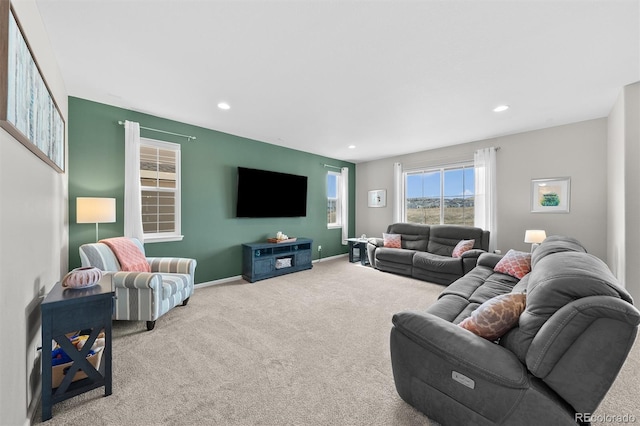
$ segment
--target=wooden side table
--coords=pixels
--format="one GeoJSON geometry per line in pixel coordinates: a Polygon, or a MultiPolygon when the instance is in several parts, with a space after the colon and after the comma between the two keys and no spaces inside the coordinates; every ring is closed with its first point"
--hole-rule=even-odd
{"type": "Polygon", "coordinates": [[[348,238],[347,240],[348,244],[349,262],[353,263],[359,261],[363,265],[368,265],[367,246],[368,240],[360,238],[348,238]],[[358,250],[358,254],[356,257],[355,252],[356,248],[358,250]]]}
{"type": "Polygon", "coordinates": [[[41,304],[42,328],[42,422],[52,418],[52,405],[96,388],[105,386],[105,397],[112,394],[112,318],[114,293],[112,289],[111,276],[106,274],[97,285],[89,288],[81,289],[63,288],[60,282],[55,285],[41,304]],[[52,388],[52,340],[55,340],[70,357],[72,362],[58,388],[52,388]],[[85,358],[100,332],[104,332],[105,340],[101,363],[97,369],[85,358]],[[66,335],[82,330],[87,331],[89,336],[83,348],[79,352],[66,335]],[[82,370],[88,377],[73,382],[72,380],[78,370],[82,370]]]}

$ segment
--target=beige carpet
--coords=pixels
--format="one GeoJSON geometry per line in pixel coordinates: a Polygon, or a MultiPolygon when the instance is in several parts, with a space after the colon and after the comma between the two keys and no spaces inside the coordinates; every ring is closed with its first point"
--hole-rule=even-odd
{"type": "MultiPolygon", "coordinates": [[[[49,425],[402,425],[426,425],[435,424],[403,402],[396,393],[391,370],[388,340],[392,314],[405,309],[423,308],[432,303],[444,287],[363,267],[340,258],[314,264],[314,269],[251,284],[241,281],[198,289],[187,307],[178,307],[161,318],[152,332],[147,332],[144,323],[115,322],[113,349],[113,394],[105,398],[102,390],[95,390],[55,405],[49,425]]],[[[640,398],[639,351],[637,346],[616,383],[596,414],[633,414],[640,421],[637,402],[640,398]]]]}

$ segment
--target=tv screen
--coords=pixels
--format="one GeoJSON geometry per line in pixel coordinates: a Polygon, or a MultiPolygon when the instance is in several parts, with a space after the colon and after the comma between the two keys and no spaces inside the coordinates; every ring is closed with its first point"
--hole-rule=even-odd
{"type": "Polygon", "coordinates": [[[307,176],[303,176],[242,167],[238,167],[237,194],[236,217],[256,218],[277,217],[299,217],[306,216],[307,196],[307,176]]]}

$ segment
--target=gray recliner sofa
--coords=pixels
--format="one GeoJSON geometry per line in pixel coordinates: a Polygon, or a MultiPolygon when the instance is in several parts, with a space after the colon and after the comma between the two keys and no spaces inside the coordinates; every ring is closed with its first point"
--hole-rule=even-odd
{"type": "Polygon", "coordinates": [[[431,225],[407,223],[395,223],[388,226],[386,234],[401,234],[401,249],[384,247],[383,238],[369,238],[367,245],[367,254],[371,265],[380,270],[414,277],[423,280],[448,285],[474,268],[480,255],[488,250],[490,232],[475,227],[456,225],[431,225]],[[452,254],[455,247],[461,240],[470,240],[474,240],[473,249],[467,251],[459,258],[453,258],[452,254]]]}
{"type": "Polygon", "coordinates": [[[394,315],[390,341],[393,372],[397,391],[405,401],[442,425],[574,425],[588,419],[588,414],[594,412],[615,380],[635,340],[640,317],[628,292],[620,286],[604,262],[588,253],[577,240],[567,237],[553,236],[546,239],[531,255],[531,272],[520,280],[493,270],[502,256],[487,253],[480,256],[477,267],[445,289],[434,304],[423,311],[406,311],[394,315]],[[526,292],[526,305],[516,325],[496,342],[487,340],[459,326],[480,304],[497,295],[526,292]]]}

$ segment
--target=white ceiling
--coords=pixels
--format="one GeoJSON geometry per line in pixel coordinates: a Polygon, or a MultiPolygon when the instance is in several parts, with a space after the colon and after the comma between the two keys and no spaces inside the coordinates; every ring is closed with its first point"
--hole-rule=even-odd
{"type": "Polygon", "coordinates": [[[217,0],[137,0],[36,0],[70,95],[338,159],[359,162],[606,116],[623,86],[640,80],[640,0],[504,0],[386,1],[340,0],[217,0]],[[512,108],[500,114],[491,110],[502,103],[512,108]],[[216,107],[223,100],[232,107],[225,112],[216,107]]]}

